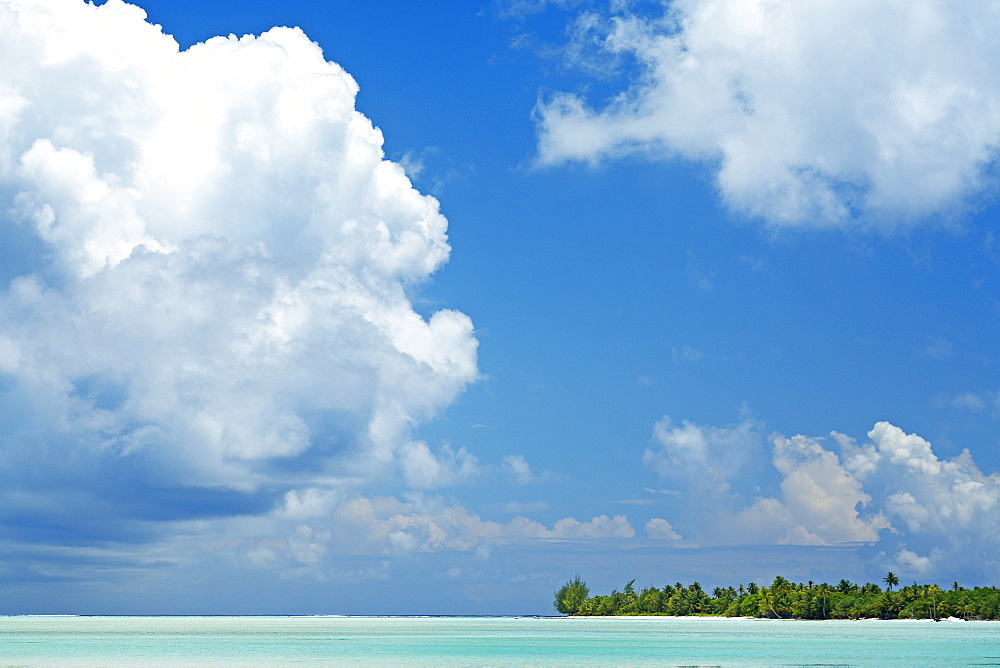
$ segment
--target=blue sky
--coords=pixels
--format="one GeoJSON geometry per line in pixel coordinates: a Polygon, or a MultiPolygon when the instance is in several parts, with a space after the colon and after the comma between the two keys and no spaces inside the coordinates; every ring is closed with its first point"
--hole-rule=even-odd
{"type": "Polygon", "coordinates": [[[0,294],[0,612],[142,613],[548,614],[553,590],[579,572],[593,589],[699,580],[705,587],[774,579],[879,581],[888,569],[904,580],[998,584],[1000,519],[1000,261],[996,169],[1000,130],[995,11],[927,0],[893,4],[677,0],[667,3],[537,0],[418,3],[108,1],[0,0],[0,167],[2,290],[0,294]]]}

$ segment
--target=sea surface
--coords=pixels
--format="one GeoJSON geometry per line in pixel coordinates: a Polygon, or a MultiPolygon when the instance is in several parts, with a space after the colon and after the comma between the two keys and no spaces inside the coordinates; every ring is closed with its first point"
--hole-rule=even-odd
{"type": "Polygon", "coordinates": [[[378,617],[145,617],[25,616],[0,618],[0,666],[286,666],[297,665],[382,666],[432,665],[441,666],[738,666],[1000,666],[1000,622],[864,621],[805,621],[696,618],[378,617]]]}

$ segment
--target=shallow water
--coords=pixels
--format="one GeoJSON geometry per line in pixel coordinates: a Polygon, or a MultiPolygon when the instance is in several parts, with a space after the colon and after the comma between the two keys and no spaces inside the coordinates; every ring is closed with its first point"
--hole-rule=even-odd
{"type": "Polygon", "coordinates": [[[688,618],[550,618],[278,617],[0,617],[0,665],[36,666],[197,665],[207,666],[344,665],[351,666],[438,665],[496,666],[561,665],[678,665],[803,666],[832,665],[1000,665],[1000,622],[773,621],[688,618]]]}

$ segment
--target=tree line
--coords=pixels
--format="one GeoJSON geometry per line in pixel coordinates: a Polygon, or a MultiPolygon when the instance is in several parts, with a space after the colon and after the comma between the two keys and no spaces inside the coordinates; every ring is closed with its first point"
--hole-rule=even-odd
{"type": "Polygon", "coordinates": [[[883,579],[884,589],[876,583],[857,584],[843,578],[836,584],[794,583],[778,575],[768,588],[752,583],[735,587],[715,587],[710,594],[697,582],[685,586],[680,582],[660,588],[648,587],[636,591],[633,579],[620,591],[616,589],[611,594],[590,596],[589,588],[578,575],[555,592],[554,608],[562,614],[588,616],[645,615],[754,617],[793,619],[939,619],[951,617],[973,620],[1000,620],[1000,590],[996,586],[967,589],[955,582],[949,590],[934,584],[914,584],[898,588],[899,578],[890,571],[883,579]]]}

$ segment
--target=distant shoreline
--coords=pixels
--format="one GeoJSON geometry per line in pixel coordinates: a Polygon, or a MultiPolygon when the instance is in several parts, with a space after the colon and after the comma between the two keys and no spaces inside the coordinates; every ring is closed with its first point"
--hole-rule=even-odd
{"type": "Polygon", "coordinates": [[[698,581],[685,585],[679,582],[659,588],[650,586],[636,589],[634,578],[621,590],[616,589],[607,595],[593,595],[579,574],[554,592],[554,608],[565,615],[610,617],[615,616],[651,616],[789,619],[824,621],[828,619],[845,620],[877,619],[882,620],[997,620],[1000,616],[1000,589],[995,586],[968,589],[955,582],[948,591],[933,583],[899,586],[899,577],[890,570],[882,580],[886,585],[885,589],[874,583],[857,584],[843,578],[834,585],[823,582],[796,583],[777,575],[769,587],[752,582],[736,586],[716,587],[709,594],[698,581]]]}
{"type": "Polygon", "coordinates": [[[911,623],[987,623],[1000,624],[1000,620],[966,619],[952,617],[936,620],[924,618],[884,619],[877,618],[841,619],[771,618],[741,616],[733,617],[710,615],[690,615],[686,616],[670,615],[568,615],[460,615],[354,615],[326,614],[308,615],[286,614],[231,615],[219,614],[0,614],[0,618],[79,619],[93,618],[170,619],[258,619],[262,618],[371,620],[376,619],[504,619],[519,620],[527,619],[548,620],[626,620],[631,619],[646,620],[687,621],[711,623],[716,622],[834,622],[838,623],[867,622],[890,623],[894,622],[911,623]]]}

